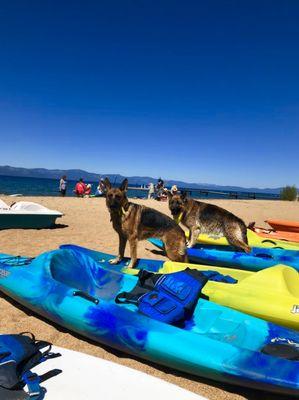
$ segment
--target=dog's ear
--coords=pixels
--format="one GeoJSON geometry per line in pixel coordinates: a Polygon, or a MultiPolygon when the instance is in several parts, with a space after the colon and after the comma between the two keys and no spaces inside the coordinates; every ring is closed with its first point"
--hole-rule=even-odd
{"type": "Polygon", "coordinates": [[[167,195],[169,200],[171,200],[173,196],[174,195],[170,192],[172,191],[167,191],[167,195]]]}
{"type": "Polygon", "coordinates": [[[121,184],[120,186],[120,190],[126,192],[128,188],[128,180],[126,177],[121,184]]]}
{"type": "Polygon", "coordinates": [[[108,178],[106,177],[104,181],[105,186],[107,190],[111,189],[111,184],[108,178]]]}

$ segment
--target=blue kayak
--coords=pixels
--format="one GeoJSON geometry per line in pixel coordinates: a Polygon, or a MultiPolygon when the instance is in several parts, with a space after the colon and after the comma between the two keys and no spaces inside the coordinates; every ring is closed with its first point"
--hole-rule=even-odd
{"type": "MultiPolygon", "coordinates": [[[[115,268],[109,264],[110,255],[74,246],[65,246],[62,248],[42,254],[33,260],[25,257],[16,257],[5,254],[0,254],[0,290],[8,296],[40,315],[74,332],[100,343],[153,362],[194,375],[253,388],[291,395],[299,395],[299,333],[213,303],[200,298],[191,318],[179,327],[161,322],[140,314],[133,304],[115,304],[115,298],[120,292],[132,290],[136,285],[137,277],[123,273],[119,270],[127,265],[126,259],[115,268]]],[[[158,261],[157,269],[161,268],[158,261]]]]}
{"type": "MultiPolygon", "coordinates": [[[[287,265],[299,270],[299,251],[279,249],[252,247],[249,254],[242,252],[235,251],[233,247],[229,246],[206,245],[197,243],[193,248],[187,248],[187,254],[190,262],[202,264],[220,266],[234,268],[244,269],[252,271],[258,271],[279,264],[287,265]]],[[[164,244],[160,239],[152,238],[147,240],[160,249],[164,249],[164,244]]]]}

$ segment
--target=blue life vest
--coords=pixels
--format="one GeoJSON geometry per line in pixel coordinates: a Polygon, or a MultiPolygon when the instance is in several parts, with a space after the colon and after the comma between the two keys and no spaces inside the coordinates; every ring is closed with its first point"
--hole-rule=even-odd
{"type": "MultiPolygon", "coordinates": [[[[0,398],[7,398],[12,399],[24,398],[25,393],[22,389],[26,384],[29,392],[26,398],[33,400],[41,400],[44,396],[44,391],[40,385],[40,377],[29,370],[47,359],[60,356],[60,354],[55,354],[50,352],[51,348],[51,344],[44,341],[36,341],[33,335],[29,336],[22,334],[9,334],[5,335],[0,335],[0,398]],[[47,348],[44,352],[40,350],[47,348]]],[[[47,373],[47,377],[57,375],[62,370],[55,370],[47,373]]]]}
{"type": "Polygon", "coordinates": [[[167,274],[156,274],[143,270],[138,273],[138,282],[131,292],[123,292],[118,294],[115,300],[118,303],[129,303],[134,304],[138,307],[138,311],[143,314],[159,321],[171,324],[175,324],[180,323],[192,317],[195,307],[201,294],[202,289],[208,280],[220,281],[230,283],[236,283],[237,281],[229,276],[225,276],[215,271],[200,271],[188,268],[183,271],[167,274]]]}

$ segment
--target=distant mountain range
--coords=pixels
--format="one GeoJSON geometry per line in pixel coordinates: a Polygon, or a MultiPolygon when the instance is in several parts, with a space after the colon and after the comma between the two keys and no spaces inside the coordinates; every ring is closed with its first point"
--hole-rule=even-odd
{"type": "MultiPolygon", "coordinates": [[[[0,175],[19,177],[54,179],[59,179],[61,176],[66,175],[68,180],[75,180],[82,178],[87,181],[93,182],[97,182],[100,177],[108,177],[112,183],[120,183],[125,177],[119,174],[108,174],[92,173],[78,169],[61,170],[55,169],[51,170],[43,168],[30,168],[32,169],[7,166],[0,166],[0,175]]],[[[246,192],[264,193],[275,194],[279,194],[282,188],[246,188],[235,186],[226,186],[203,183],[189,183],[181,181],[164,179],[165,185],[170,187],[175,184],[180,188],[201,189],[246,192]]],[[[156,183],[158,179],[146,176],[133,176],[128,178],[130,186],[138,186],[146,184],[146,185],[150,182],[156,183]]]]}

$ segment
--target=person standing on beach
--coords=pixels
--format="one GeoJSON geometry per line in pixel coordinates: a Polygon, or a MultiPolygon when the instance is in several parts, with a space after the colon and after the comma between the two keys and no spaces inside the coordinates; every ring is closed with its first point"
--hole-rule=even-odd
{"type": "Polygon", "coordinates": [[[67,183],[66,179],[67,179],[66,175],[64,175],[60,180],[59,187],[59,191],[62,197],[64,197],[66,195],[67,183]]]}
{"type": "Polygon", "coordinates": [[[105,195],[106,188],[105,185],[104,180],[105,179],[101,178],[95,194],[96,197],[100,197],[105,195]]]}
{"type": "Polygon", "coordinates": [[[156,187],[157,195],[156,194],[156,199],[160,199],[160,197],[162,194],[164,190],[164,182],[161,177],[158,180],[156,187]]]}
{"type": "Polygon", "coordinates": [[[86,185],[83,180],[83,178],[80,178],[78,182],[76,184],[75,189],[74,191],[78,198],[79,197],[83,197],[84,194],[86,190],[86,185]]]}
{"type": "Polygon", "coordinates": [[[154,185],[152,182],[150,183],[149,184],[148,199],[151,199],[153,196],[155,191],[154,186],[154,185]]]}

